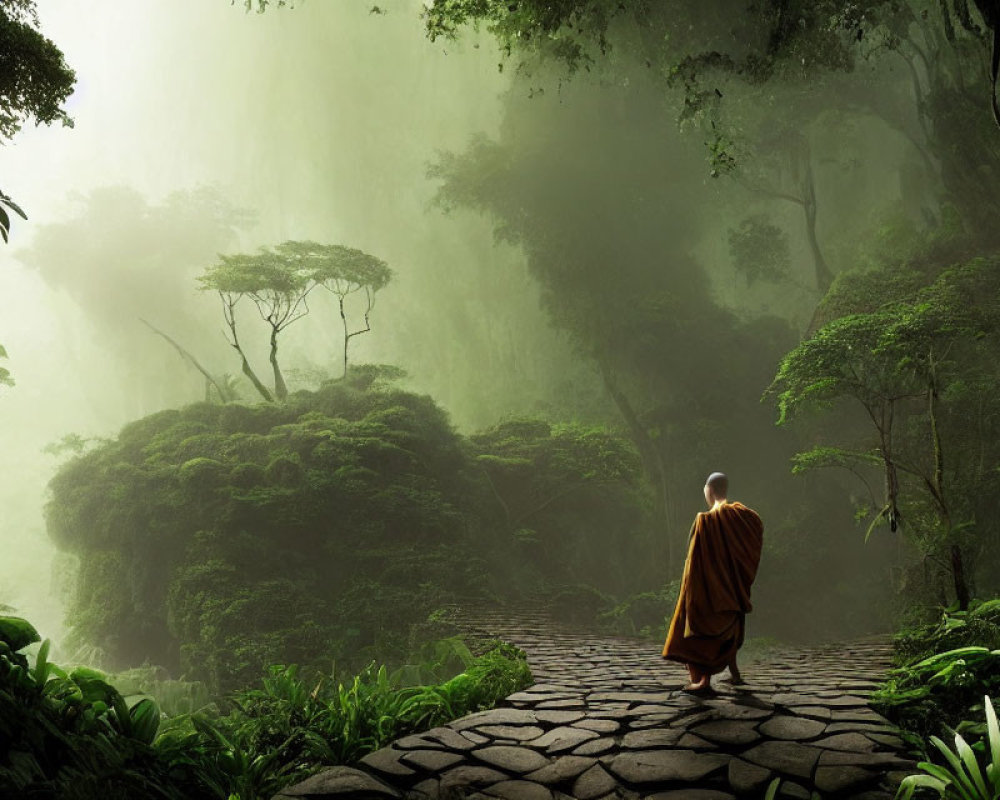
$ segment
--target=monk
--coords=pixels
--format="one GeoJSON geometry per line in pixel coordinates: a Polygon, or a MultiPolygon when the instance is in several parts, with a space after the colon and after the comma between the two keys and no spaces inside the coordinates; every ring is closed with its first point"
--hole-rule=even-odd
{"type": "Polygon", "coordinates": [[[763,524],[756,512],[740,503],[727,501],[728,479],[724,473],[713,472],[704,485],[704,495],[710,511],[698,513],[691,530],[687,556],[676,606],[662,653],[663,658],[687,664],[691,681],[683,690],[695,694],[712,694],[711,676],[728,668],[734,685],[744,683],[735,658],[744,641],[746,614],[752,610],[750,593],[761,555],[763,524]]]}

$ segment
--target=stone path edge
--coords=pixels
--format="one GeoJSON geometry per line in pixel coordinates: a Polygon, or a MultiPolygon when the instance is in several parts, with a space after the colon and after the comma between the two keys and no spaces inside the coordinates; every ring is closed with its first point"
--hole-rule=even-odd
{"type": "Polygon", "coordinates": [[[357,765],[332,767],[280,792],[274,799],[393,800],[620,800],[730,800],[761,797],[774,776],[783,780],[777,797],[809,800],[816,792],[823,799],[890,800],[901,777],[916,770],[895,727],[867,705],[867,699],[891,664],[891,644],[888,637],[872,637],[841,643],[790,649],[746,666],[747,686],[735,687],[716,678],[716,697],[700,698],[683,693],[684,667],[665,661],[647,640],[602,635],[556,623],[537,604],[511,608],[452,608],[453,621],[471,635],[500,638],[525,650],[536,683],[507,697],[494,709],[470,714],[433,729],[399,739],[361,759],[357,765]]]}

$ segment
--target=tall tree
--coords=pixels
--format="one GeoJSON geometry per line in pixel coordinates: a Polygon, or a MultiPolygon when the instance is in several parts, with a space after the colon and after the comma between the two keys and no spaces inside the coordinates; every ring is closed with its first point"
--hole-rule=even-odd
{"type": "MultiPolygon", "coordinates": [[[[893,531],[905,523],[899,511],[904,492],[909,492],[916,524],[906,522],[925,555],[936,558],[943,554],[957,602],[964,610],[971,601],[969,551],[975,549],[976,502],[989,468],[976,470],[962,464],[962,450],[975,447],[981,429],[963,424],[949,426],[949,421],[973,419],[986,411],[978,393],[969,389],[990,376],[1000,335],[1000,306],[996,299],[1000,278],[1000,259],[979,259],[945,271],[931,284],[903,300],[884,304],[877,309],[843,316],[828,323],[784,357],[773,385],[780,411],[779,423],[785,422],[805,406],[823,406],[848,397],[860,405],[875,435],[872,442],[848,446],[818,446],[796,457],[797,469],[827,466],[844,467],[861,474],[874,464],[882,472],[886,495],[867,532],[884,519],[893,531]],[[922,509],[928,509],[933,525],[920,524],[922,509]]],[[[995,403],[986,412],[995,415],[995,403]]]]}
{"type": "Polygon", "coordinates": [[[343,376],[347,375],[349,343],[355,337],[371,331],[370,316],[373,309],[376,293],[387,285],[391,279],[392,272],[384,261],[357,249],[338,245],[324,245],[309,241],[289,241],[278,246],[276,250],[281,256],[288,259],[317,286],[321,286],[337,298],[338,308],[343,330],[343,376]],[[364,326],[352,330],[346,305],[348,297],[363,293],[364,299],[363,315],[364,326]]]}
{"type": "Polygon", "coordinates": [[[284,400],[288,393],[278,360],[278,336],[291,324],[306,315],[309,311],[306,299],[314,284],[295,259],[273,250],[263,248],[256,254],[221,255],[218,263],[208,268],[205,274],[199,278],[203,289],[217,291],[222,302],[224,318],[229,330],[229,341],[240,357],[243,372],[265,400],[284,400]],[[236,310],[242,298],[248,298],[256,308],[261,318],[270,328],[269,340],[270,344],[269,358],[273,375],[273,395],[258,377],[252,368],[238,336],[236,310]]]}
{"type": "Polygon", "coordinates": [[[278,360],[278,336],[290,325],[309,313],[307,298],[314,288],[323,287],[336,297],[343,328],[342,348],[344,376],[347,372],[349,346],[351,339],[371,330],[371,314],[376,293],[387,285],[392,274],[385,262],[360,250],[344,246],[290,240],[271,248],[261,248],[257,254],[224,255],[199,278],[202,290],[216,290],[221,300],[230,344],[240,357],[243,372],[266,401],[284,400],[288,393],[278,360]],[[236,315],[238,304],[247,297],[270,328],[270,359],[273,375],[273,393],[254,372],[239,337],[236,315]],[[349,321],[347,298],[360,293],[364,296],[363,327],[352,327],[349,321]]]}
{"type": "MultiPolygon", "coordinates": [[[[763,0],[747,0],[744,7],[720,0],[669,0],[657,4],[642,0],[576,0],[555,4],[539,0],[436,0],[423,11],[428,37],[456,38],[464,27],[483,25],[496,37],[507,60],[515,61],[521,73],[534,71],[541,60],[565,65],[571,75],[582,68],[616,69],[633,57],[660,78],[665,89],[679,89],[683,99],[678,122],[705,135],[715,176],[761,166],[752,162],[758,142],[755,124],[747,125],[746,108],[797,120],[800,137],[812,121],[831,111],[879,117],[912,143],[938,181],[942,198],[960,208],[969,233],[996,245],[1000,242],[1000,227],[994,223],[1000,210],[1000,136],[994,118],[997,101],[996,83],[1000,62],[1000,1],[992,0],[876,0],[763,0]],[[906,72],[893,69],[902,59],[906,72]],[[619,57],[605,58],[614,48],[619,57]]],[[[816,192],[807,150],[787,136],[789,167],[802,162],[795,191],[766,190],[802,206],[821,292],[827,288],[829,271],[816,237],[816,192]]]]}

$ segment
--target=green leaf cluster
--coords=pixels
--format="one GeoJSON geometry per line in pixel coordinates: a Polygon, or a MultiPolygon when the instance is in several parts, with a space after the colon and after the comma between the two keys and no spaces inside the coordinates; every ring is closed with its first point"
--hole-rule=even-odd
{"type": "Polygon", "coordinates": [[[29,796],[57,800],[123,799],[131,797],[203,800],[263,800],[322,766],[349,763],[403,735],[439,725],[466,714],[495,706],[500,699],[533,683],[523,650],[495,640],[475,656],[458,639],[432,643],[439,659],[413,666],[418,674],[439,673],[456,653],[462,670],[426,685],[404,685],[407,669],[390,672],[373,662],[345,680],[335,672],[307,684],[296,666],[270,666],[260,688],[244,689],[233,698],[233,712],[221,717],[209,707],[165,719],[152,696],[123,696],[102,672],[81,666],[68,672],[47,660],[49,641],[43,642],[31,661],[22,651],[39,640],[38,633],[26,620],[0,616],[0,793],[5,797],[29,796]]]}
{"type": "Polygon", "coordinates": [[[937,792],[938,796],[950,800],[993,800],[1000,795],[1000,727],[992,700],[989,695],[984,695],[982,704],[985,711],[986,746],[979,748],[984,755],[985,769],[981,764],[975,748],[958,732],[954,732],[954,749],[949,748],[938,736],[930,736],[930,742],[944,761],[944,766],[925,760],[917,765],[925,774],[909,776],[903,779],[896,796],[900,800],[909,800],[919,788],[925,788],[937,792]]]}
{"type": "Polygon", "coordinates": [[[983,694],[995,695],[1000,688],[1000,599],[975,604],[969,611],[944,610],[937,622],[902,630],[895,638],[896,657],[900,665],[891,672],[887,681],[873,697],[873,703],[904,729],[923,737],[940,733],[946,725],[980,734],[985,733],[968,722],[982,712],[981,701],[983,694]]]}
{"type": "Polygon", "coordinates": [[[161,412],[126,426],[116,438],[99,443],[63,464],[53,481],[46,513],[50,537],[80,561],[69,617],[76,645],[100,644],[108,669],[120,670],[144,663],[158,664],[177,679],[204,682],[212,695],[249,685],[268,663],[298,663],[306,670],[321,670],[330,659],[359,668],[370,660],[398,662],[413,648],[412,632],[450,600],[512,596],[548,584],[589,583],[615,591],[634,584],[630,565],[642,557],[640,549],[621,546],[645,513],[637,488],[637,458],[623,438],[592,426],[508,423],[471,438],[458,435],[432,399],[398,389],[373,370],[361,370],[316,392],[296,392],[283,405],[202,404],[161,412]],[[536,579],[521,587],[513,578],[526,575],[536,579]],[[518,524],[506,522],[504,507],[518,524]]]}
{"type": "Polygon", "coordinates": [[[162,715],[154,698],[141,696],[125,697],[98,671],[81,666],[67,671],[48,661],[49,643],[46,639],[31,658],[22,651],[39,640],[36,630],[24,619],[0,616],[0,795],[7,797],[33,797],[71,800],[104,797],[116,800],[139,796],[180,800],[184,796],[174,782],[167,765],[153,747],[162,715]]]}

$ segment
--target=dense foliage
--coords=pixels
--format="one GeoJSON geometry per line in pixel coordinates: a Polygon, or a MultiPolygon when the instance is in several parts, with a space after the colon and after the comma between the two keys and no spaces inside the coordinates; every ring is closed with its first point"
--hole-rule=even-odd
{"type": "Polygon", "coordinates": [[[937,737],[931,737],[930,742],[945,763],[939,765],[925,760],[918,765],[923,774],[907,776],[901,783],[897,795],[901,800],[909,800],[920,787],[935,791],[943,800],[992,800],[1000,794],[1000,726],[992,700],[988,695],[983,698],[987,739],[977,754],[975,746],[971,746],[961,734],[955,733],[953,749],[937,737]]]}
{"type": "Polygon", "coordinates": [[[263,800],[322,766],[349,763],[403,735],[427,729],[462,715],[494,706],[502,698],[532,683],[523,651],[497,641],[475,656],[460,641],[438,641],[435,659],[391,673],[371,663],[351,679],[335,674],[307,684],[292,666],[272,666],[260,688],[248,688],[234,696],[232,713],[220,717],[209,708],[163,720],[157,702],[149,696],[124,697],[101,672],[83,667],[68,672],[47,661],[47,640],[31,659],[22,651],[40,638],[30,624],[20,618],[0,617],[0,793],[5,797],[35,797],[56,800],[145,797],[169,800],[263,800]],[[413,672],[438,678],[430,685],[407,685],[403,679],[413,672]],[[456,658],[462,669],[456,675],[452,669],[456,658]]]}
{"type": "MultiPolygon", "coordinates": [[[[75,84],[75,73],[66,64],[64,55],[57,45],[41,32],[34,0],[9,0],[0,7],[0,143],[8,143],[29,120],[46,125],[59,120],[63,125],[72,126],[72,121],[63,107],[75,84]]],[[[9,209],[26,219],[25,213],[8,195],[0,190],[0,236],[7,242],[10,228],[9,209]]]]}
{"type": "Polygon", "coordinates": [[[784,357],[774,383],[782,421],[803,406],[829,407],[838,401],[848,401],[864,409],[868,435],[851,426],[841,426],[840,437],[847,437],[847,446],[818,445],[796,457],[796,469],[834,466],[849,469],[868,485],[870,509],[860,503],[860,512],[871,517],[870,530],[883,521],[895,532],[901,526],[923,556],[922,570],[931,580],[931,590],[944,591],[943,578],[962,609],[968,607],[978,571],[986,577],[997,563],[990,555],[982,566],[979,558],[997,538],[998,530],[991,503],[998,481],[996,465],[1000,459],[996,426],[1000,410],[995,391],[995,364],[1000,351],[1000,258],[990,257],[919,273],[911,264],[889,264],[871,274],[843,273],[827,301],[851,312],[834,318],[784,357]],[[882,297],[858,297],[859,284],[881,288],[882,297]],[[912,286],[906,291],[893,277],[910,272],[912,286]],[[893,287],[888,295],[880,283],[893,287]]]}
{"type": "Polygon", "coordinates": [[[726,290],[742,291],[750,273],[758,287],[784,275],[773,231],[750,230],[750,237],[735,237],[743,272],[733,287],[715,285],[706,268],[693,257],[705,220],[716,212],[679,192],[677,184],[693,179],[690,153],[660,135],[648,117],[669,125],[669,114],[637,67],[614,92],[575,84],[563,88],[559,103],[508,96],[508,119],[496,141],[479,137],[464,153],[442,155],[430,173],[441,181],[439,202],[452,213],[479,212],[492,222],[498,239],[521,248],[554,322],[571,336],[583,361],[594,369],[617,412],[617,423],[638,450],[657,533],[645,558],[660,565],[660,579],[642,585],[651,590],[680,575],[692,516],[701,506],[700,489],[707,474],[719,468],[733,476],[733,496],[757,510],[765,521],[766,569],[756,590],[763,616],[783,621],[783,635],[813,636],[818,629],[837,632],[872,626],[873,590],[881,559],[860,552],[862,544],[840,486],[796,480],[789,475],[789,461],[811,432],[775,429],[773,409],[758,401],[783,354],[797,344],[795,328],[772,309],[735,310],[719,300],[726,290]],[[854,586],[830,579],[850,571],[854,586]],[[819,581],[830,590],[828,596],[811,590],[819,581]]]}
{"type": "Polygon", "coordinates": [[[70,617],[78,642],[100,646],[109,667],[119,669],[148,661],[223,690],[248,685],[264,665],[280,662],[319,666],[332,660],[359,665],[373,657],[394,662],[409,653],[409,630],[446,601],[458,598],[496,598],[562,584],[587,583],[607,593],[635,591],[630,567],[641,548],[642,510],[635,455],[625,441],[597,428],[511,420],[468,440],[458,435],[432,400],[393,387],[371,368],[314,392],[298,392],[281,405],[202,404],[162,412],[126,426],[118,437],[66,462],[53,481],[47,513],[50,534],[61,548],[78,556],[79,568],[70,617]],[[513,580],[527,561],[534,567],[527,585],[513,580]],[[632,538],[637,551],[627,552],[617,543],[632,538]]]}
{"type": "Polygon", "coordinates": [[[896,636],[896,654],[898,665],[886,683],[874,698],[876,705],[903,728],[922,737],[941,734],[946,726],[980,735],[985,732],[981,721],[983,695],[1000,695],[1000,599],[977,604],[969,611],[945,611],[937,622],[905,629],[896,636]]]}

